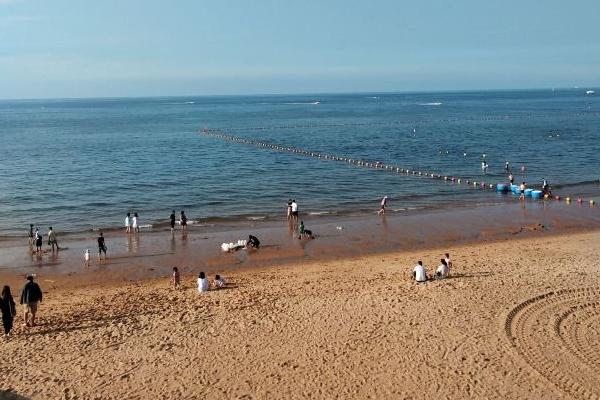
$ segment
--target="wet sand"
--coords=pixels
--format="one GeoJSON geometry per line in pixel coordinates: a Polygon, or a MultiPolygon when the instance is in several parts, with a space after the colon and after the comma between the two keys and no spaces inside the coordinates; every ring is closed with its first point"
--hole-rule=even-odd
{"type": "Polygon", "coordinates": [[[0,389],[11,391],[2,398],[66,399],[225,398],[430,398],[527,399],[599,398],[598,374],[600,370],[600,275],[598,271],[600,231],[550,236],[533,228],[527,237],[517,234],[506,240],[356,257],[349,259],[305,260],[268,268],[228,271],[229,289],[197,294],[194,276],[186,274],[182,291],[171,290],[167,278],[146,279],[136,282],[92,285],[88,287],[50,289],[50,283],[40,280],[47,297],[40,307],[39,326],[28,330],[17,324],[12,340],[0,344],[0,389]],[[418,258],[432,271],[444,251],[451,252],[454,264],[451,279],[415,284],[410,279],[410,271],[418,258]]]}
{"type": "Polygon", "coordinates": [[[59,242],[64,249],[56,253],[32,254],[26,238],[0,241],[0,281],[15,284],[21,281],[24,274],[32,273],[56,287],[137,281],[149,278],[169,276],[175,265],[185,274],[195,274],[200,270],[212,273],[227,273],[264,267],[311,261],[324,261],[391,252],[452,246],[460,244],[503,240],[532,235],[553,235],[600,228],[600,208],[554,201],[515,203],[429,211],[390,213],[384,217],[373,215],[346,217],[302,217],[307,228],[316,233],[316,240],[298,240],[296,232],[283,217],[280,221],[248,221],[242,224],[191,225],[186,235],[177,230],[173,236],[168,229],[149,231],[143,230],[138,234],[126,234],[122,231],[109,231],[105,233],[109,259],[99,262],[97,257],[96,232],[64,236],[59,235],[59,242]],[[241,250],[233,253],[223,253],[220,248],[221,243],[246,239],[249,233],[260,237],[262,248],[258,251],[241,250]],[[92,257],[90,268],[84,266],[83,254],[86,248],[90,249],[92,257]]]}

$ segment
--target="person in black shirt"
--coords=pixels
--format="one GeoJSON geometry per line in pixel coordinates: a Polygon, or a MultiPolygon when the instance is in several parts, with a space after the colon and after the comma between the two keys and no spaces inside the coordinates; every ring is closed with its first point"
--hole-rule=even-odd
{"type": "Polygon", "coordinates": [[[252,235],[249,235],[249,238],[247,242],[247,247],[251,247],[257,249],[258,249],[260,245],[260,242],[258,238],[252,235]]]}
{"type": "Polygon", "coordinates": [[[175,210],[172,210],[172,212],[170,216],[170,219],[171,233],[174,233],[175,227],[175,223],[176,219],[175,210]]]}
{"type": "Polygon", "coordinates": [[[41,289],[38,284],[33,281],[34,279],[32,275],[27,275],[27,282],[23,288],[21,293],[20,304],[25,305],[25,312],[24,317],[26,326],[35,326],[35,317],[38,307],[38,303],[42,301],[42,293],[41,289]]]}
{"type": "Polygon", "coordinates": [[[4,286],[1,294],[0,301],[0,308],[2,315],[2,321],[4,329],[5,335],[7,339],[13,326],[13,320],[16,315],[16,307],[9,286],[4,286]]]}
{"type": "Polygon", "coordinates": [[[187,230],[187,216],[186,216],[184,211],[181,211],[180,222],[182,227],[182,231],[186,232],[187,230]]]}
{"type": "Polygon", "coordinates": [[[102,252],[104,253],[104,257],[106,260],[106,247],[104,238],[102,232],[100,232],[98,238],[97,237],[98,247],[98,255],[100,260],[102,252]]]}

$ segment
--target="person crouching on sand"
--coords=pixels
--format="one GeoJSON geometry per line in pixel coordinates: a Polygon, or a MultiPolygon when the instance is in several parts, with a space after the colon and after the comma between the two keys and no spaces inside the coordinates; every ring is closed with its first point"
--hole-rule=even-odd
{"type": "Polygon", "coordinates": [[[412,276],[415,281],[419,283],[428,281],[427,280],[427,275],[425,267],[423,265],[422,261],[418,261],[418,263],[415,267],[412,273],[412,276]]]}
{"type": "Polygon", "coordinates": [[[206,277],[204,272],[200,272],[197,281],[198,287],[198,291],[199,293],[206,292],[209,290],[209,282],[207,278],[206,277]]]}
{"type": "Polygon", "coordinates": [[[215,289],[219,289],[227,287],[226,286],[226,282],[219,274],[215,275],[215,279],[213,283],[215,289]]]}
{"type": "Polygon", "coordinates": [[[171,281],[174,289],[179,289],[180,287],[180,274],[177,267],[173,267],[172,277],[171,281]]]}

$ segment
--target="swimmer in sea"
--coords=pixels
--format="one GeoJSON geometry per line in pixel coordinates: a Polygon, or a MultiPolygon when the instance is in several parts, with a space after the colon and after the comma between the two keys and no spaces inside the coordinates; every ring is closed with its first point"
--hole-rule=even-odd
{"type": "Polygon", "coordinates": [[[175,210],[172,210],[172,213],[170,215],[170,220],[171,232],[173,235],[175,228],[175,221],[176,219],[175,210]]]}

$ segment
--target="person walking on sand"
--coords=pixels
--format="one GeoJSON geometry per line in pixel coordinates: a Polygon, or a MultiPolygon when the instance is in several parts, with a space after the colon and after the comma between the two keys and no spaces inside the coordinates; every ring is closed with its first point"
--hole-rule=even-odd
{"type": "Polygon", "coordinates": [[[139,233],[139,224],[138,217],[139,219],[138,213],[134,213],[134,214],[132,222],[132,227],[135,233],[139,233]]]}
{"type": "Polygon", "coordinates": [[[23,305],[25,310],[24,315],[24,321],[26,326],[31,327],[35,326],[35,318],[37,311],[38,305],[42,300],[43,295],[41,289],[38,284],[34,281],[34,277],[31,275],[27,275],[27,282],[24,286],[21,293],[20,304],[23,305]]]}
{"type": "Polygon", "coordinates": [[[129,212],[126,214],[125,221],[125,229],[126,233],[131,233],[131,226],[132,224],[131,219],[131,215],[129,212]]]}
{"type": "Polygon", "coordinates": [[[28,232],[29,244],[31,246],[33,246],[35,238],[34,233],[34,225],[32,224],[30,224],[30,227],[28,232]]]}
{"type": "Polygon", "coordinates": [[[1,294],[0,301],[0,308],[2,316],[2,322],[4,330],[5,338],[8,339],[11,330],[13,326],[13,320],[17,313],[15,303],[9,286],[4,286],[1,294]]]}
{"type": "Polygon", "coordinates": [[[48,236],[48,245],[50,245],[52,249],[53,253],[55,250],[55,245],[56,247],[56,251],[60,250],[59,249],[58,243],[56,238],[56,234],[52,227],[49,227],[48,236]]]}
{"type": "Polygon", "coordinates": [[[525,195],[526,183],[524,182],[523,181],[519,188],[520,190],[520,195],[519,199],[522,200],[526,199],[525,198],[525,195]]]}
{"type": "Polygon", "coordinates": [[[36,228],[35,233],[35,238],[36,252],[38,252],[38,253],[42,251],[42,241],[43,241],[41,233],[39,232],[39,228],[36,228]]]}
{"type": "Polygon", "coordinates": [[[427,280],[427,275],[425,267],[423,265],[422,261],[418,261],[418,263],[415,267],[412,273],[412,276],[415,281],[419,283],[426,282],[427,280]]]}
{"type": "Polygon", "coordinates": [[[175,230],[175,225],[176,217],[175,210],[172,210],[172,212],[170,215],[170,221],[171,233],[173,234],[175,230]]]}
{"type": "Polygon", "coordinates": [[[177,267],[173,267],[172,277],[171,281],[174,289],[179,289],[180,287],[180,274],[177,267]]]}
{"type": "Polygon", "coordinates": [[[182,210],[180,214],[180,223],[182,227],[182,232],[187,232],[187,216],[186,216],[184,211],[182,210]]]}
{"type": "Polygon", "coordinates": [[[388,197],[387,195],[383,197],[380,204],[380,209],[378,213],[378,215],[385,214],[387,203],[388,197]]]}
{"type": "Polygon", "coordinates": [[[199,293],[206,292],[209,290],[210,285],[208,280],[206,277],[204,272],[200,272],[197,281],[198,287],[198,291],[199,293]]]}
{"type": "Polygon", "coordinates": [[[107,250],[105,242],[105,239],[102,232],[100,232],[98,238],[97,237],[98,249],[98,255],[99,261],[102,257],[101,258],[103,252],[104,254],[104,258],[106,261],[106,254],[107,250]]]}

